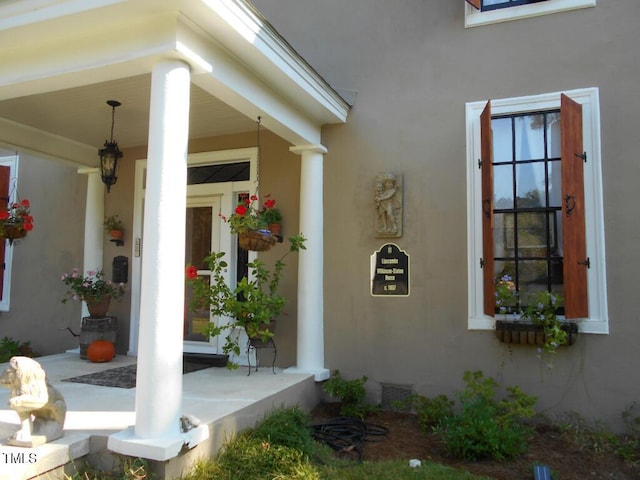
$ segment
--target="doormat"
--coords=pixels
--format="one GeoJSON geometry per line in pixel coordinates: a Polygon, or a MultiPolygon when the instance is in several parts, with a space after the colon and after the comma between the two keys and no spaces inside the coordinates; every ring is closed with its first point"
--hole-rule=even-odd
{"type": "MultiPolygon", "coordinates": [[[[118,367],[99,372],[63,379],[61,381],[94,385],[129,389],[136,386],[136,380],[137,364],[133,364],[125,366],[118,367]]],[[[183,374],[189,373],[208,368],[215,367],[226,366],[226,358],[220,355],[200,355],[192,357],[185,355],[183,358],[183,374]]]]}

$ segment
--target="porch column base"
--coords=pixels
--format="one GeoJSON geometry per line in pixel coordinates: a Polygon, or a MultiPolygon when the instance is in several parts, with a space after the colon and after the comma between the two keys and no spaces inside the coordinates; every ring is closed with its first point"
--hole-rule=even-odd
{"type": "Polygon", "coordinates": [[[324,381],[330,378],[330,370],[325,368],[302,368],[295,366],[284,369],[284,373],[307,374],[314,375],[314,381],[319,382],[324,381]]]}
{"type": "Polygon", "coordinates": [[[154,438],[142,438],[136,437],[134,428],[131,427],[109,436],[107,445],[109,450],[124,455],[158,461],[165,461],[177,457],[185,445],[190,449],[209,438],[209,429],[207,425],[199,425],[199,426],[177,436],[154,438]]]}

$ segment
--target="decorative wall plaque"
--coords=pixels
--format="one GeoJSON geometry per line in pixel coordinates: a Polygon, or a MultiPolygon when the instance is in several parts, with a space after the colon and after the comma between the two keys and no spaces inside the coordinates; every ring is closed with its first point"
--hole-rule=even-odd
{"type": "Polygon", "coordinates": [[[376,175],[376,181],[374,195],[376,218],[376,237],[400,237],[402,233],[402,176],[390,173],[376,175]]]}
{"type": "Polygon", "coordinates": [[[384,245],[377,251],[372,254],[370,259],[371,271],[371,296],[408,296],[410,292],[409,277],[409,257],[407,253],[394,244],[389,243],[384,245]]]}

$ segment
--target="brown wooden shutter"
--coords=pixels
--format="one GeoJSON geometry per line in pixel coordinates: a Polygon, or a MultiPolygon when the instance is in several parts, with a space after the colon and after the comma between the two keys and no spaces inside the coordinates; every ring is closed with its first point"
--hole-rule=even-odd
{"type": "Polygon", "coordinates": [[[584,175],[582,125],[582,106],[562,93],[561,98],[561,152],[563,205],[562,206],[564,263],[565,318],[583,318],[588,317],[587,269],[587,256],[585,232],[584,175]]]}
{"type": "MultiPolygon", "coordinates": [[[[8,166],[0,166],[0,210],[6,210],[9,199],[10,169],[8,166]]],[[[0,238],[0,299],[4,299],[4,286],[3,282],[4,278],[5,262],[5,254],[6,242],[4,238],[0,238]]]]}
{"type": "Polygon", "coordinates": [[[480,117],[481,153],[481,159],[482,190],[481,194],[482,198],[481,206],[482,212],[483,252],[482,254],[484,314],[495,316],[495,300],[494,261],[493,216],[493,171],[492,167],[493,155],[493,143],[491,123],[491,102],[489,100],[480,117]]]}
{"type": "Polygon", "coordinates": [[[468,3],[474,7],[479,10],[481,9],[481,0],[466,0],[468,3]]]}

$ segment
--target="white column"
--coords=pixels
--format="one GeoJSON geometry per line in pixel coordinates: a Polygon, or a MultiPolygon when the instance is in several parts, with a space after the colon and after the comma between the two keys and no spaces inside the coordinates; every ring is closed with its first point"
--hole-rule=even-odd
{"type": "MultiPolygon", "coordinates": [[[[87,175],[87,187],[85,213],[84,240],[84,258],[83,271],[103,269],[104,241],[104,231],[103,227],[104,219],[104,185],[101,179],[100,170],[96,168],[89,169],[79,169],[78,173],[87,175]]],[[[87,316],[88,312],[85,302],[82,303],[82,316],[87,316]]]]}
{"type": "Polygon", "coordinates": [[[327,151],[321,144],[290,147],[291,152],[301,155],[300,214],[300,231],[306,238],[306,250],[301,250],[299,254],[298,279],[298,291],[297,366],[287,371],[309,373],[315,376],[316,381],[321,381],[330,377],[330,371],[324,367],[323,280],[323,156],[327,151]]]}
{"type": "Polygon", "coordinates": [[[176,456],[185,442],[191,444],[192,437],[203,433],[195,429],[186,434],[180,432],[179,419],[182,414],[182,359],[183,347],[185,220],[190,74],[189,67],[181,61],[165,61],[154,66],[151,79],[151,95],[144,222],[145,242],[141,270],[141,299],[136,391],[136,423],[133,432],[127,431],[109,437],[109,448],[120,453],[157,460],[165,460],[176,456]]]}

